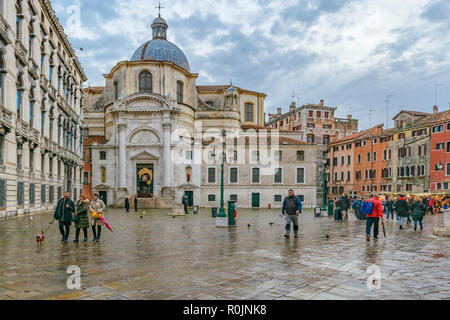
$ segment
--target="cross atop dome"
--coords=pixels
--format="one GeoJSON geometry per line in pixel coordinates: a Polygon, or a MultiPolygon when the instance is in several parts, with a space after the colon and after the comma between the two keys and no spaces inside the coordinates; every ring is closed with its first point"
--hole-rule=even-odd
{"type": "Polygon", "coordinates": [[[159,17],[161,17],[161,9],[164,9],[166,7],[161,7],[161,2],[159,2],[157,7],[154,7],[159,10],[159,17]]]}
{"type": "Polygon", "coordinates": [[[159,10],[159,16],[155,18],[151,26],[153,31],[153,40],[157,39],[166,40],[167,40],[167,32],[168,26],[165,20],[161,17],[160,12],[160,10],[165,7],[161,7],[160,3],[159,2],[159,6],[154,8],[160,9],[159,10]]]}

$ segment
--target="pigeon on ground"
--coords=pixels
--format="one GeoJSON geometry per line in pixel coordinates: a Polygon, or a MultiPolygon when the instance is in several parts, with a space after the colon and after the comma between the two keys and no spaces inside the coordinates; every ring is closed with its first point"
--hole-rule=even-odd
{"type": "Polygon", "coordinates": [[[271,226],[275,224],[273,223],[269,223],[271,226]]]}
{"type": "Polygon", "coordinates": [[[250,223],[249,225],[248,223],[248,227],[251,227],[250,223]]]}

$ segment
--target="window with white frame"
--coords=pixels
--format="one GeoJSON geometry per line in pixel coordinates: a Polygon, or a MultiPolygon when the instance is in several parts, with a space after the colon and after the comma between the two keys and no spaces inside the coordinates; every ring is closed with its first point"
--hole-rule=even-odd
{"type": "Polygon", "coordinates": [[[236,167],[231,167],[229,170],[230,175],[229,182],[235,184],[239,182],[238,179],[238,168],[236,167]]]}
{"type": "Polygon", "coordinates": [[[274,183],[277,184],[282,184],[283,182],[283,168],[275,168],[274,171],[274,183]]]}
{"type": "Polygon", "coordinates": [[[261,168],[256,167],[252,168],[252,183],[259,183],[261,182],[260,173],[260,169],[261,168]]]}
{"type": "Polygon", "coordinates": [[[208,183],[216,183],[216,168],[214,167],[209,167],[208,170],[208,183]]]}
{"type": "Polygon", "coordinates": [[[275,152],[275,160],[278,161],[282,161],[282,151],[279,151],[275,152]]]}
{"type": "MultiPolygon", "coordinates": [[[[300,167],[296,169],[296,183],[299,184],[304,184],[305,182],[305,168],[301,167],[300,167]]],[[[337,173],[335,173],[335,178],[338,178],[337,177],[337,173]]],[[[336,180],[338,179],[334,179],[336,180]]]]}

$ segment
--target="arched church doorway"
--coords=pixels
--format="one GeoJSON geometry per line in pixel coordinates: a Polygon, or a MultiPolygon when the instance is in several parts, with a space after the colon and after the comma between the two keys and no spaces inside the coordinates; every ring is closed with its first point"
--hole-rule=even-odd
{"type": "Polygon", "coordinates": [[[154,168],[153,164],[137,164],[136,169],[137,167],[137,194],[138,198],[153,198],[154,186],[154,168]]]}

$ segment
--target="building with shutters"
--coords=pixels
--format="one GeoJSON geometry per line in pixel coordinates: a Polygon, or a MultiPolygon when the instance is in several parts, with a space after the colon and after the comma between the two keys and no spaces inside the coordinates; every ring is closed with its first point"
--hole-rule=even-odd
{"type": "Polygon", "coordinates": [[[84,124],[81,114],[82,106],[82,85],[87,79],[73,49],[48,0],[0,0],[0,217],[5,217],[44,212],[53,210],[64,190],[69,190],[75,199],[81,192],[81,176],[84,163],[81,159],[80,139],[84,124]]]}

